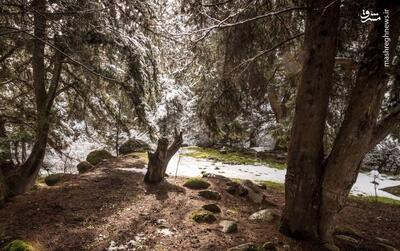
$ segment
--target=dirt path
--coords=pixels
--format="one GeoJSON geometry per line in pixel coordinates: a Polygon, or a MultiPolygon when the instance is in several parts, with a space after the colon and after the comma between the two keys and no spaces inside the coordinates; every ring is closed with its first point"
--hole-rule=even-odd
{"type": "MultiPolygon", "coordinates": [[[[38,244],[45,250],[114,250],[225,250],[229,247],[248,242],[262,243],[266,241],[273,241],[289,245],[291,250],[316,250],[308,244],[290,239],[277,232],[279,222],[266,223],[249,221],[248,216],[260,209],[267,208],[268,204],[259,205],[252,203],[246,198],[234,196],[225,192],[225,182],[217,179],[207,179],[212,184],[211,189],[218,191],[222,194],[222,199],[217,202],[223,210],[218,219],[232,219],[238,221],[239,233],[231,234],[222,233],[218,224],[199,224],[190,219],[191,213],[210,201],[200,198],[196,191],[183,188],[184,178],[170,178],[162,184],[150,187],[143,184],[143,174],[107,168],[101,168],[94,172],[74,177],[56,187],[44,187],[16,197],[0,210],[0,236],[3,240],[19,238],[31,241],[38,244]]],[[[400,224],[400,207],[362,202],[352,202],[339,216],[339,224],[358,229],[371,244],[377,236],[387,239],[395,245],[400,247],[400,234],[397,229],[400,224]]],[[[279,210],[283,208],[284,198],[282,192],[267,189],[265,192],[269,200],[279,205],[279,210]]],[[[124,165],[120,162],[119,167],[124,165]]]]}

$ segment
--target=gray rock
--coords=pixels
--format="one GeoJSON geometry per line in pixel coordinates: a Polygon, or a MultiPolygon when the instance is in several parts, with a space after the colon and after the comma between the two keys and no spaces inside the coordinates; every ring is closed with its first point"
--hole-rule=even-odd
{"type": "Polygon", "coordinates": [[[226,189],[227,192],[233,195],[244,196],[246,196],[248,194],[248,190],[242,185],[238,183],[234,182],[230,182],[227,184],[229,184],[227,188],[226,189]]]}
{"type": "Polygon", "coordinates": [[[213,203],[211,204],[207,204],[202,206],[202,208],[208,211],[215,213],[220,213],[221,211],[220,207],[217,204],[213,203]]]}
{"type": "Polygon", "coordinates": [[[238,231],[238,227],[236,222],[228,220],[224,220],[222,221],[221,221],[219,225],[222,227],[222,232],[227,233],[234,233],[238,231]]]}
{"type": "Polygon", "coordinates": [[[202,190],[204,191],[199,191],[198,195],[201,197],[202,197],[206,199],[215,200],[220,200],[221,198],[220,192],[219,194],[218,192],[211,190],[202,190]]]}
{"type": "Polygon", "coordinates": [[[280,216],[273,210],[269,209],[264,209],[257,212],[256,212],[249,216],[249,220],[254,221],[262,221],[271,222],[276,218],[280,216]]]}
{"type": "Polygon", "coordinates": [[[261,204],[264,200],[265,196],[263,193],[263,192],[264,191],[251,181],[250,180],[246,180],[242,183],[244,188],[247,189],[248,193],[247,195],[249,199],[253,202],[257,204],[261,204]]]}

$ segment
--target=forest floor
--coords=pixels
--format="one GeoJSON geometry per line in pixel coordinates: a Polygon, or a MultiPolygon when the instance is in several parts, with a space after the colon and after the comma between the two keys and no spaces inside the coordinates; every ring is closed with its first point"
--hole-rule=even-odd
{"type": "MultiPolygon", "coordinates": [[[[205,204],[214,202],[198,196],[198,191],[188,189],[182,186],[186,179],[169,177],[160,185],[150,186],[143,184],[143,174],[114,168],[126,166],[126,159],[116,159],[92,172],[80,175],[71,175],[58,185],[50,187],[43,185],[25,194],[13,198],[0,212],[0,237],[3,242],[15,239],[22,239],[31,242],[41,250],[208,250],[223,250],[243,243],[254,242],[260,244],[270,240],[283,250],[319,250],[307,243],[291,239],[278,232],[279,218],[268,222],[248,220],[249,215],[261,209],[272,208],[270,201],[277,205],[274,209],[280,213],[284,205],[284,192],[280,189],[266,187],[264,191],[266,202],[255,204],[246,197],[235,196],[226,192],[226,180],[214,178],[205,178],[211,185],[210,189],[217,191],[223,196],[217,203],[223,212],[215,214],[218,220],[211,224],[197,223],[191,219],[191,215],[205,204]],[[223,233],[218,223],[223,219],[230,219],[238,222],[238,232],[230,234],[223,233]]],[[[356,233],[357,249],[353,244],[349,246],[342,240],[337,243],[346,250],[386,250],[377,248],[377,237],[385,239],[393,246],[400,247],[400,210],[399,206],[351,199],[339,216],[336,222],[344,232],[356,233]]]]}

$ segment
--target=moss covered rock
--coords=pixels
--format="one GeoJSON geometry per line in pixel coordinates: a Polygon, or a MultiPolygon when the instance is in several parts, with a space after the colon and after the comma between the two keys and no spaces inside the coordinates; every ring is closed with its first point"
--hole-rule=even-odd
{"type": "Polygon", "coordinates": [[[211,213],[207,211],[201,210],[193,213],[191,217],[195,222],[200,223],[212,223],[216,221],[217,220],[215,216],[211,213]]]}
{"type": "Polygon", "coordinates": [[[199,178],[191,178],[186,181],[183,186],[184,186],[191,189],[206,189],[211,185],[208,182],[199,178]]]}
{"type": "Polygon", "coordinates": [[[45,181],[46,185],[51,186],[53,186],[60,182],[64,175],[65,174],[59,173],[57,174],[52,174],[47,176],[44,181],[45,181]]]}
{"type": "Polygon", "coordinates": [[[114,158],[113,157],[108,151],[104,150],[96,150],[91,152],[90,152],[86,158],[86,161],[93,165],[97,165],[99,163],[103,160],[114,158]]]}
{"type": "Polygon", "coordinates": [[[77,169],[80,174],[82,173],[86,173],[87,172],[93,168],[93,165],[89,162],[87,161],[83,161],[81,162],[77,165],[77,169]]]}
{"type": "Polygon", "coordinates": [[[123,154],[121,155],[137,152],[142,152],[144,151],[151,150],[151,147],[145,142],[141,140],[135,139],[130,139],[124,143],[120,146],[118,150],[119,154],[123,154]]]}
{"type": "Polygon", "coordinates": [[[217,191],[208,190],[205,190],[201,191],[197,194],[201,197],[212,200],[220,200],[221,198],[221,197],[220,193],[216,192],[217,191]]]}
{"type": "Polygon", "coordinates": [[[220,207],[217,204],[213,203],[211,204],[207,204],[202,206],[202,208],[213,213],[220,213],[221,211],[220,207]]]}
{"type": "Polygon", "coordinates": [[[14,240],[6,245],[2,250],[3,251],[39,251],[33,245],[28,242],[21,240],[14,240]]]}

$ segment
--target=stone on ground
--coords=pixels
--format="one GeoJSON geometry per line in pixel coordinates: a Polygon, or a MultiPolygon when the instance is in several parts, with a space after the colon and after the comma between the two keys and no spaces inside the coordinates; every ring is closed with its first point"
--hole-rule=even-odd
{"type": "Polygon", "coordinates": [[[34,247],[29,243],[25,241],[21,240],[14,240],[6,245],[2,250],[3,251],[37,251],[39,250],[34,247]]]}
{"type": "Polygon", "coordinates": [[[220,213],[221,211],[220,207],[216,204],[214,203],[210,203],[212,204],[207,204],[202,206],[202,208],[213,213],[220,213]]]}
{"type": "Polygon", "coordinates": [[[215,216],[211,213],[207,211],[200,210],[193,213],[191,217],[195,222],[200,223],[212,223],[216,221],[217,220],[215,216]]]}
{"type": "Polygon", "coordinates": [[[234,182],[228,182],[227,185],[226,191],[231,194],[234,195],[242,196],[246,196],[248,194],[248,190],[242,185],[240,183],[234,182]]]}
{"type": "Polygon", "coordinates": [[[128,140],[119,147],[118,152],[123,155],[136,152],[141,152],[151,150],[151,147],[145,142],[141,140],[132,138],[128,140]]]}
{"type": "Polygon", "coordinates": [[[57,174],[51,174],[46,177],[44,181],[45,181],[46,185],[51,186],[53,186],[60,182],[64,175],[63,173],[59,173],[57,174]]]}
{"type": "Polygon", "coordinates": [[[222,221],[221,221],[219,225],[222,227],[222,232],[227,233],[234,233],[238,231],[238,227],[236,222],[228,220],[224,220],[222,221]]]}
{"type": "Polygon", "coordinates": [[[219,194],[218,192],[211,190],[202,190],[204,191],[199,191],[198,195],[201,197],[202,197],[206,199],[215,200],[220,200],[221,198],[220,192],[219,194]]]}
{"type": "Polygon", "coordinates": [[[188,188],[191,189],[206,189],[211,185],[208,182],[199,178],[190,178],[192,179],[188,179],[183,185],[183,186],[188,188]]]}
{"type": "Polygon", "coordinates": [[[113,157],[108,151],[104,150],[96,150],[91,152],[90,152],[86,158],[87,161],[93,165],[97,165],[98,164],[104,160],[108,159],[112,159],[113,157]]]}
{"type": "Polygon", "coordinates": [[[85,173],[89,171],[94,167],[90,162],[86,161],[84,161],[80,162],[77,166],[77,169],[80,174],[85,173]]]}
{"type": "Polygon", "coordinates": [[[274,211],[276,210],[268,209],[264,209],[259,211],[258,211],[249,216],[249,220],[254,221],[261,221],[272,222],[274,219],[279,217],[279,215],[274,211]]]}

